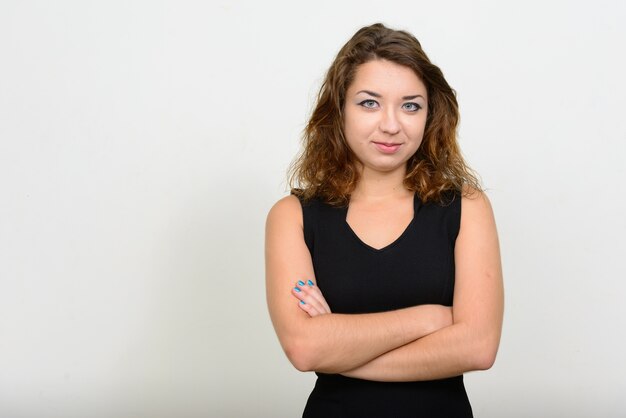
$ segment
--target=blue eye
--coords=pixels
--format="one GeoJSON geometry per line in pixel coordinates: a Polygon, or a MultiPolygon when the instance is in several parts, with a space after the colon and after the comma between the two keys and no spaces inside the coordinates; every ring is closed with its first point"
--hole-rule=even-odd
{"type": "Polygon", "coordinates": [[[370,109],[376,108],[378,105],[378,104],[375,100],[369,99],[365,99],[367,100],[364,100],[357,105],[370,109]]]}
{"type": "Polygon", "coordinates": [[[404,109],[411,112],[416,112],[420,109],[422,108],[419,104],[411,102],[403,104],[403,109],[404,109]]]}

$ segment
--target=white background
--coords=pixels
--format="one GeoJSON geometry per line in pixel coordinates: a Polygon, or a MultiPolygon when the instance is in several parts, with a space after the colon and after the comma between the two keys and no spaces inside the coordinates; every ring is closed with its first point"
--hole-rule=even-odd
{"type": "Polygon", "coordinates": [[[391,1],[244,2],[222,1],[1,1],[0,14],[0,417],[299,417],[315,377],[297,372],[289,365],[274,335],[265,304],[263,258],[264,219],[271,205],[286,193],[285,170],[299,149],[299,138],[324,73],[340,47],[359,27],[379,21],[414,33],[458,93],[462,117],[459,142],[470,164],[481,174],[494,207],[500,234],[507,296],[504,330],[498,360],[491,371],[466,374],[466,384],[477,417],[615,417],[626,416],[624,342],[624,221],[626,60],[624,54],[626,7],[622,1],[461,2],[391,1]]]}

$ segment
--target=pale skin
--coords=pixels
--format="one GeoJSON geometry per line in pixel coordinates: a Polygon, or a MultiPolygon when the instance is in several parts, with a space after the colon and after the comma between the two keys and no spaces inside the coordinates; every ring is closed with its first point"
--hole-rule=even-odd
{"type": "MultiPolygon", "coordinates": [[[[491,206],[485,194],[476,191],[471,197],[462,197],[461,224],[455,247],[455,282],[453,306],[423,305],[382,313],[348,315],[332,313],[315,281],[311,257],[304,240],[301,204],[295,196],[288,196],[276,203],[268,215],[266,227],[266,285],[269,310],[279,340],[289,359],[298,370],[341,374],[351,377],[382,381],[408,381],[437,379],[459,375],[469,371],[489,369],[494,362],[500,338],[503,312],[503,290],[498,239],[491,206]]],[[[407,161],[420,145],[427,116],[427,89],[412,70],[388,61],[378,60],[361,65],[346,93],[345,116],[345,131],[348,144],[360,161],[361,177],[350,199],[347,221],[361,239],[373,248],[381,248],[394,241],[406,227],[413,215],[412,203],[413,193],[403,187],[407,161]]]]}

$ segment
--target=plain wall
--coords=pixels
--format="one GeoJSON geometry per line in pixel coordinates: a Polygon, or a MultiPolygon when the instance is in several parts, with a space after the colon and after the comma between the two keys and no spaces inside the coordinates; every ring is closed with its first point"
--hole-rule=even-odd
{"type": "Polygon", "coordinates": [[[264,285],[263,249],[265,216],[273,203],[286,194],[285,170],[300,148],[300,135],[323,75],[341,45],[360,27],[377,21],[412,32],[458,93],[461,111],[460,144],[469,163],[480,173],[494,207],[500,235],[506,290],[506,314],[499,356],[491,371],[466,374],[467,389],[477,417],[614,417],[626,415],[624,298],[624,180],[626,64],[624,53],[626,6],[622,1],[429,2],[413,1],[280,2],[276,1],[2,1],[0,7],[0,415],[4,417],[299,417],[315,377],[295,371],[282,353],[267,313],[264,285]]]}

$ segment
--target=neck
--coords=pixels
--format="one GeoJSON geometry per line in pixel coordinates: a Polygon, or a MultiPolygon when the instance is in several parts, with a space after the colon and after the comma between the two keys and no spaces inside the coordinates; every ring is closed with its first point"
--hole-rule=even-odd
{"type": "Polygon", "coordinates": [[[361,175],[356,187],[351,196],[351,200],[382,200],[405,197],[413,193],[405,188],[403,182],[405,175],[405,170],[396,170],[392,172],[376,172],[365,168],[361,170],[361,175]]]}

